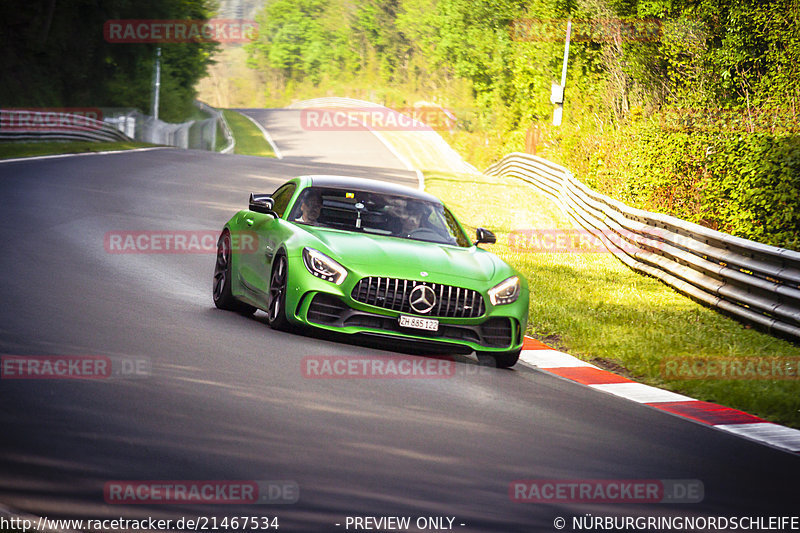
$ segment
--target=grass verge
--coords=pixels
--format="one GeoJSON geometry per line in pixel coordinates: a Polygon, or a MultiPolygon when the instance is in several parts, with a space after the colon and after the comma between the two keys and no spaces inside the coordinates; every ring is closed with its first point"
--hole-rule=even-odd
{"type": "Polygon", "coordinates": [[[531,296],[528,334],[558,349],[641,382],[742,410],[791,427],[800,428],[800,380],[665,380],[661,365],[675,358],[711,358],[740,359],[745,357],[800,358],[800,347],[753,329],[689,299],[654,278],[635,273],[609,253],[552,253],[518,252],[509,245],[509,234],[516,230],[572,228],[571,222],[556,206],[534,188],[518,180],[425,171],[426,190],[442,199],[472,232],[481,225],[497,233],[497,244],[486,247],[521,271],[529,281],[531,296]]]}
{"type": "Polygon", "coordinates": [[[124,150],[157,146],[152,144],[137,142],[93,142],[89,141],[63,142],[50,141],[46,142],[29,142],[1,141],[0,146],[0,159],[74,153],[83,153],[124,150]]]}
{"type": "Polygon", "coordinates": [[[230,127],[235,140],[234,154],[268,157],[275,157],[275,154],[259,128],[245,116],[235,111],[225,109],[222,111],[226,120],[230,127]]]}

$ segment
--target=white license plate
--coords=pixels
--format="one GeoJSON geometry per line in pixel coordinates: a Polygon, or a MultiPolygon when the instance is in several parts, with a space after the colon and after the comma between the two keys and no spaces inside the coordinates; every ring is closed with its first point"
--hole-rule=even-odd
{"type": "Polygon", "coordinates": [[[439,321],[434,319],[430,319],[406,316],[399,316],[399,326],[432,331],[438,331],[439,321]]]}

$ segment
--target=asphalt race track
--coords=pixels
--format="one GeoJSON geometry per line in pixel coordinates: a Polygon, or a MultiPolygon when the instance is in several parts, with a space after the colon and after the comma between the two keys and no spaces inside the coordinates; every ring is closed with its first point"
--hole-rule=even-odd
{"type": "Polygon", "coordinates": [[[285,158],[280,160],[171,149],[0,163],[0,210],[3,251],[0,255],[0,353],[10,355],[106,356],[113,361],[146,361],[144,375],[92,380],[0,379],[0,505],[46,517],[102,518],[106,517],[277,516],[283,532],[344,531],[347,516],[454,517],[453,529],[474,532],[554,531],[554,519],[582,516],[776,516],[797,513],[800,457],[743,439],[519,365],[510,371],[481,367],[467,357],[456,357],[456,374],[446,379],[308,379],[300,366],[306,356],[392,357],[395,353],[340,339],[271,331],[261,311],[251,318],[217,310],[210,299],[214,253],[108,253],[107,232],[142,231],[217,231],[234,212],[246,205],[248,192],[270,192],[288,177],[311,173],[340,173],[417,185],[417,178],[368,132],[303,132],[295,111],[249,111],[267,126],[285,158]],[[279,480],[297,483],[299,500],[277,505],[108,504],[103,494],[107,482],[121,480],[279,480]],[[517,503],[509,497],[510,483],[522,479],[577,480],[699,480],[705,491],[699,503],[517,503]]]}

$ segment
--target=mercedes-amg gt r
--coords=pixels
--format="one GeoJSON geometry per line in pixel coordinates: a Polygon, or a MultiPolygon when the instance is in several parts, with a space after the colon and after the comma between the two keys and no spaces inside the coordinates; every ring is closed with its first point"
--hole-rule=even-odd
{"type": "Polygon", "coordinates": [[[373,335],[435,345],[458,354],[475,351],[478,358],[494,360],[498,367],[509,367],[517,363],[527,322],[529,297],[526,278],[492,253],[479,248],[479,244],[496,242],[490,231],[478,227],[475,242],[471,241],[451,211],[433,196],[421,191],[381,181],[339,176],[311,176],[293,178],[271,194],[251,194],[248,209],[237,212],[225,225],[219,238],[213,284],[213,297],[216,307],[248,314],[260,309],[266,312],[269,325],[279,330],[297,324],[349,334],[373,335]]]}

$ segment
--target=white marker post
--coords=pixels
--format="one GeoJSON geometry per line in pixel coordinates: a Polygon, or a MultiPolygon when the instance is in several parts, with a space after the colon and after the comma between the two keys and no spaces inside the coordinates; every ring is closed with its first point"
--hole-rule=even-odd
{"type": "Polygon", "coordinates": [[[562,122],[565,82],[566,83],[567,68],[571,30],[571,19],[568,20],[563,63],[561,81],[561,85],[552,84],[551,91],[551,101],[556,107],[554,111],[553,121],[553,125],[560,126],[562,122]]]}
{"type": "Polygon", "coordinates": [[[161,58],[161,48],[157,46],[156,53],[156,59],[154,76],[153,91],[152,106],[151,115],[156,119],[158,119],[159,111],[160,82],[161,72],[160,64],[161,58]]]}

